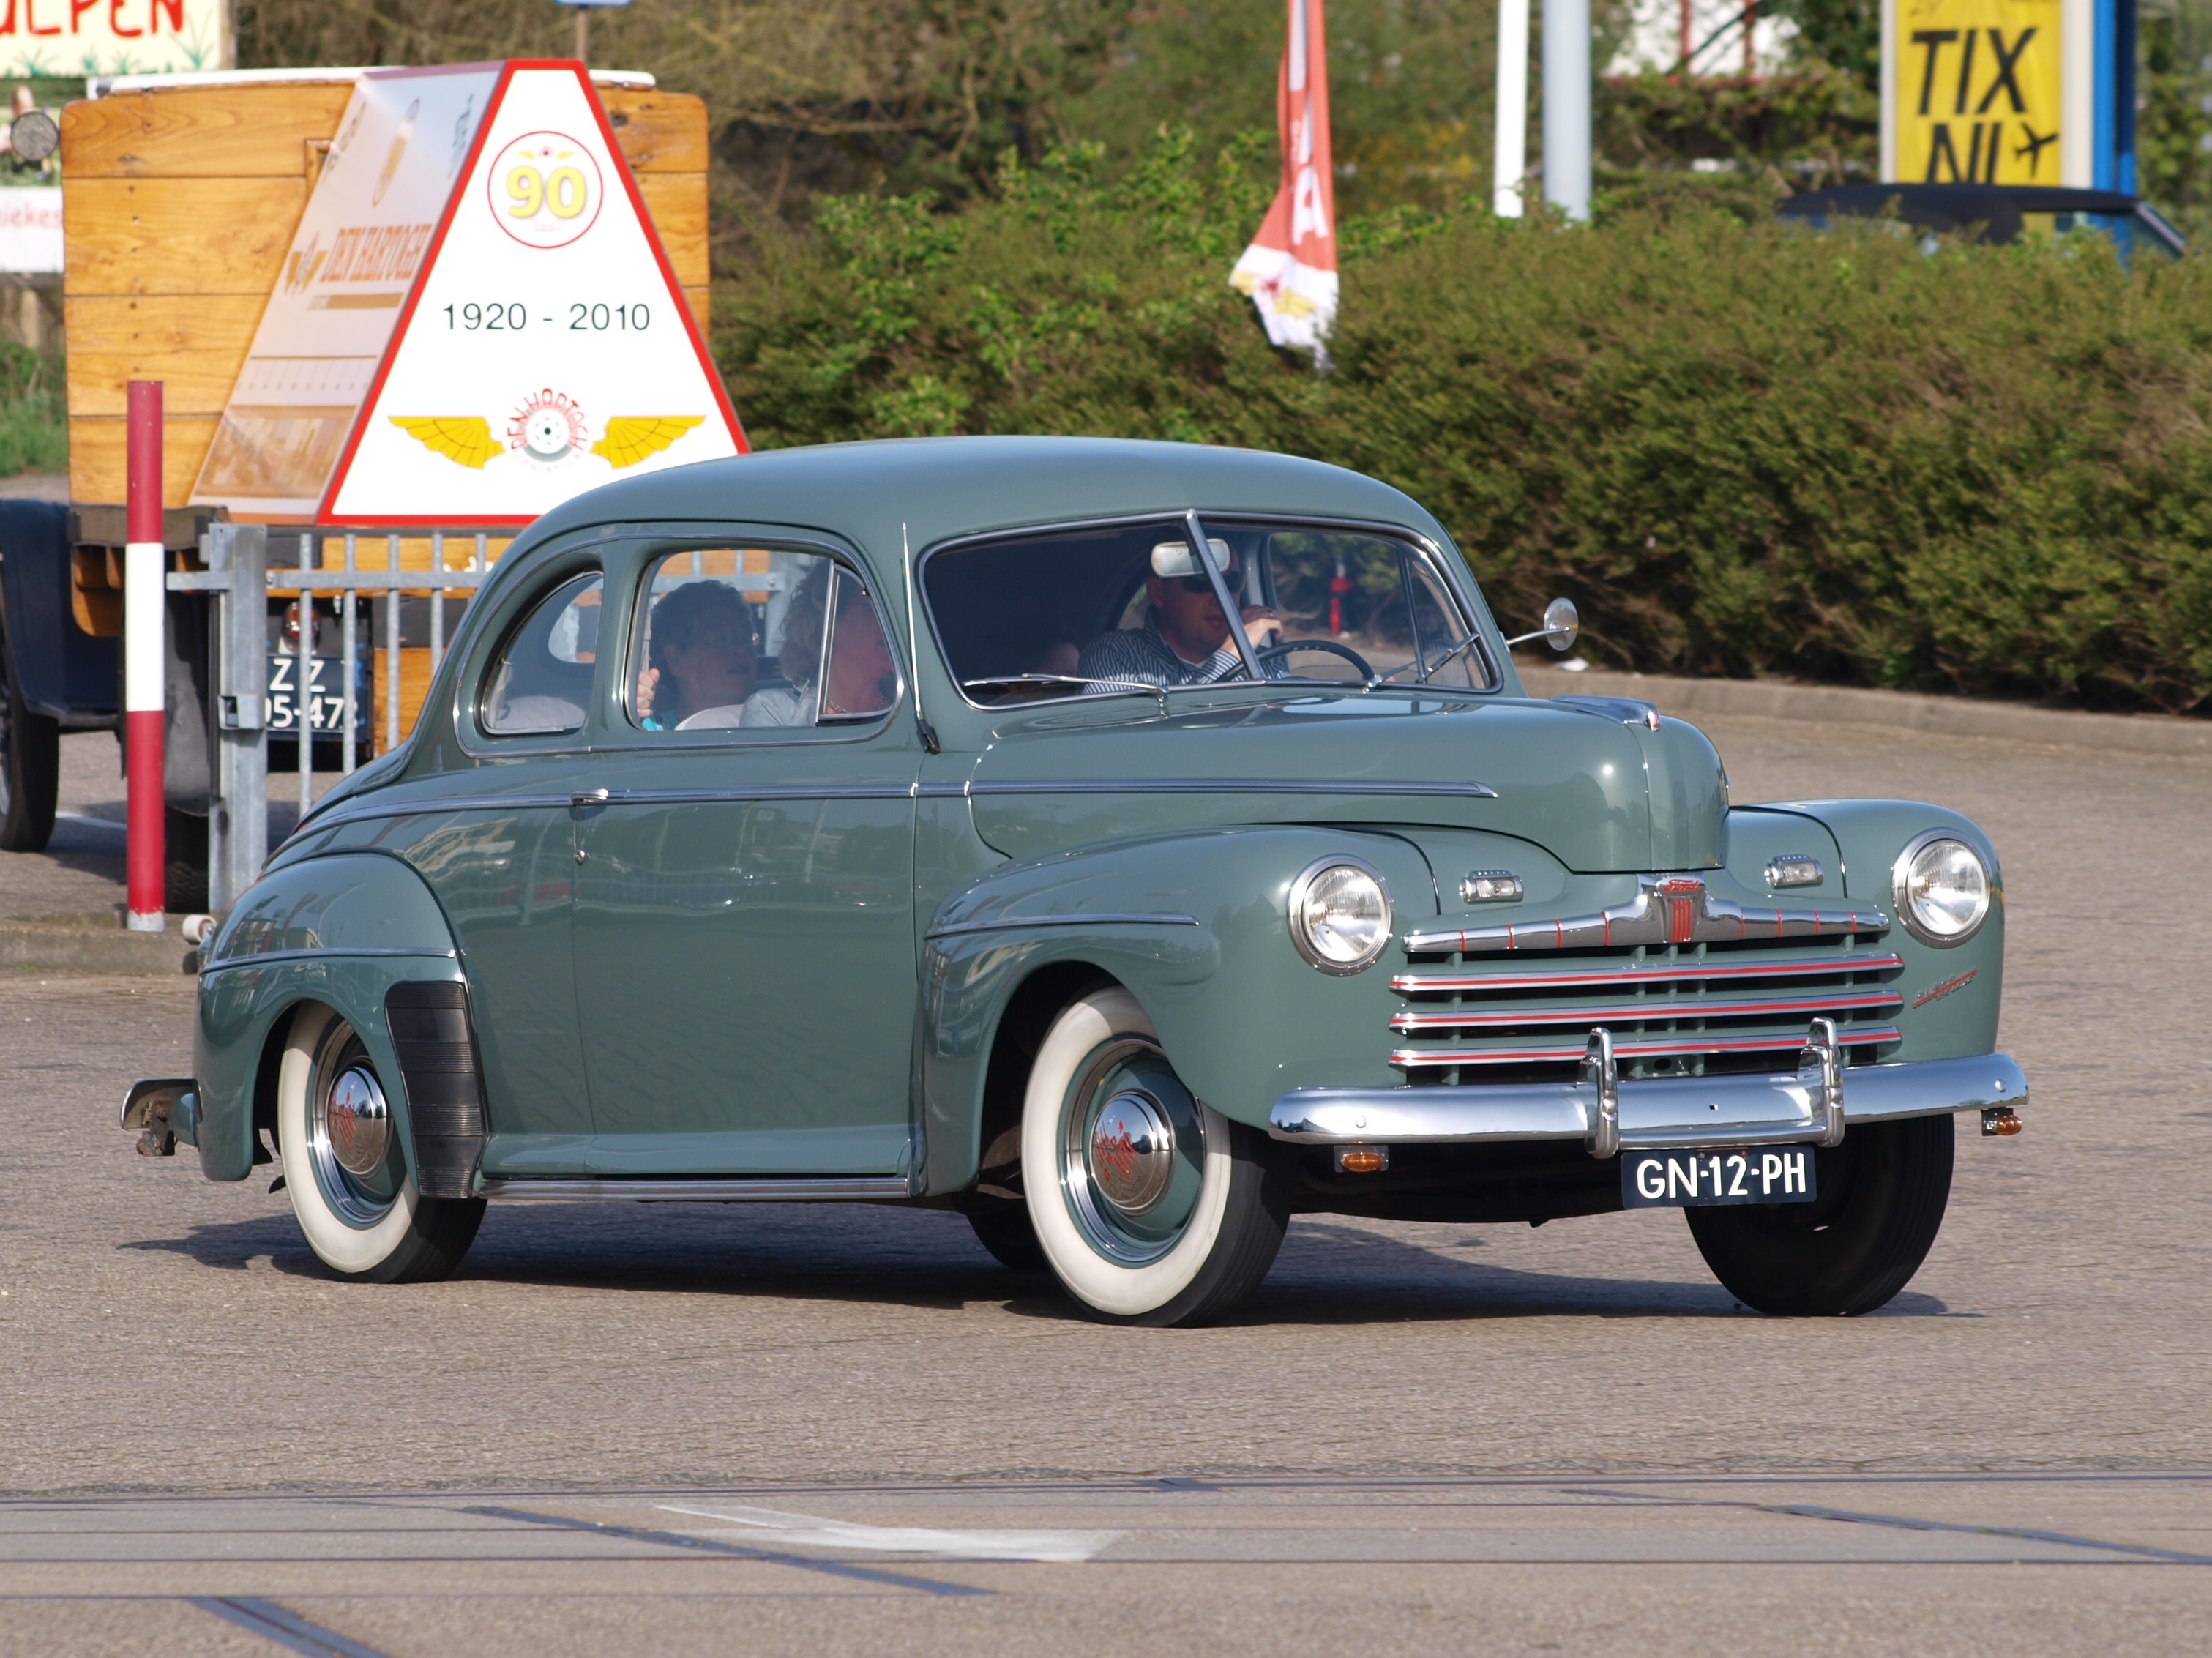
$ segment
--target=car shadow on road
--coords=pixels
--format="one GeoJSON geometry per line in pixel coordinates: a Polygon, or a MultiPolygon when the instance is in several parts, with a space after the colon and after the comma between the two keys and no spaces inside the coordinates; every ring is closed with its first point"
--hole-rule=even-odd
{"type": "MultiPolygon", "coordinates": [[[[456,1281],[614,1291],[829,1301],[955,1310],[972,1303],[997,1303],[1018,1318],[1080,1321],[1084,1315],[1045,1272],[1012,1272],[989,1258],[956,1214],[867,1206],[576,1206],[493,1210],[456,1281]]],[[[1303,1218],[1255,1301],[1226,1321],[1232,1326],[1353,1325],[1538,1317],[1668,1319],[1756,1317],[1716,1283],[1540,1272],[1469,1260],[1367,1229],[1303,1218]]],[[[327,1280],[333,1276],[308,1250],[289,1215],[194,1226],[185,1237],[137,1241],[119,1248],[179,1254],[218,1271],[270,1270],[285,1276],[327,1280]]],[[[1934,1296],[1907,1290],[1875,1317],[1962,1316],[1934,1296]]]]}

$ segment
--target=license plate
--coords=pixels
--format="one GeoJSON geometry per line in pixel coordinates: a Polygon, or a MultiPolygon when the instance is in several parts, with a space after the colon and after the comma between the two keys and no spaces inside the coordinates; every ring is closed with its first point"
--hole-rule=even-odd
{"type": "Polygon", "coordinates": [[[1620,1157],[1623,1201],[1625,1207],[1691,1206],[1810,1202],[1816,1195],[1814,1148],[1802,1144],[1767,1148],[1624,1151],[1620,1157]]]}
{"type": "MultiPolygon", "coordinates": [[[[311,656],[306,695],[301,695],[299,677],[300,662],[295,652],[271,653],[268,655],[266,726],[274,734],[295,734],[303,713],[311,732],[317,737],[342,737],[344,725],[343,678],[341,660],[335,656],[311,656]]],[[[359,733],[367,732],[369,697],[365,685],[356,684],[356,724],[359,733]]]]}

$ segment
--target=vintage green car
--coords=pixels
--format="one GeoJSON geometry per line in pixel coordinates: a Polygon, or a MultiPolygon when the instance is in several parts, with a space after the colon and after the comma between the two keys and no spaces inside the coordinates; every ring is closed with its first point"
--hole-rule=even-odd
{"type": "Polygon", "coordinates": [[[1158,1325],[1218,1318],[1255,1291],[1294,1213],[1530,1223],[1648,1204],[1680,1205],[1717,1278],[1747,1304],[1774,1313],[1863,1312],[1893,1297],[1926,1256],[1947,1204],[1957,1112],[2013,1132],[2026,1080],[1995,1045],[2002,977],[2002,884],[1987,837],[1960,814],[1920,803],[1845,799],[1731,807],[1720,758],[1699,731],[1636,701],[1527,695],[1502,635],[1443,527],[1395,488],[1284,455],[1134,441],[975,437],[765,452],[601,488],[533,525],[470,610],[410,740],[324,797],[202,951],[195,1078],[140,1084],[124,1110],[148,1151],[194,1145],[209,1179],[239,1181],[275,1154],[307,1242],[341,1276],[383,1282],[452,1272],[490,1202],[860,1200],[955,1208],[1010,1267],[1046,1266],[1097,1317],[1158,1325]]]}

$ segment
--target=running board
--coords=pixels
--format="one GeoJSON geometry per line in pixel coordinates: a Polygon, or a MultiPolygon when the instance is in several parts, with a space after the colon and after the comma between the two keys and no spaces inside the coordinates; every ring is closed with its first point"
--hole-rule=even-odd
{"type": "Polygon", "coordinates": [[[634,1179],[560,1178],[489,1179],[484,1181],[478,1195],[491,1200],[561,1202],[611,1201],[761,1202],[905,1199],[913,1194],[905,1176],[834,1177],[652,1178],[634,1179]]]}

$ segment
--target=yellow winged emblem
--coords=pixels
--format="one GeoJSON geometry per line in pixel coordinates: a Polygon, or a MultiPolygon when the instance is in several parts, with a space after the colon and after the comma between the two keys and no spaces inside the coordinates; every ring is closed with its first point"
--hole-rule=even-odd
{"type": "Polygon", "coordinates": [[[480,416],[392,416],[387,417],[395,425],[433,451],[465,466],[481,470],[489,460],[504,452],[504,447],[493,440],[489,421],[480,416]]]}
{"type": "Polygon", "coordinates": [[[703,416],[609,416],[605,436],[591,446],[592,452],[606,459],[616,470],[624,469],[667,448],[684,434],[704,422],[703,416]]]}

